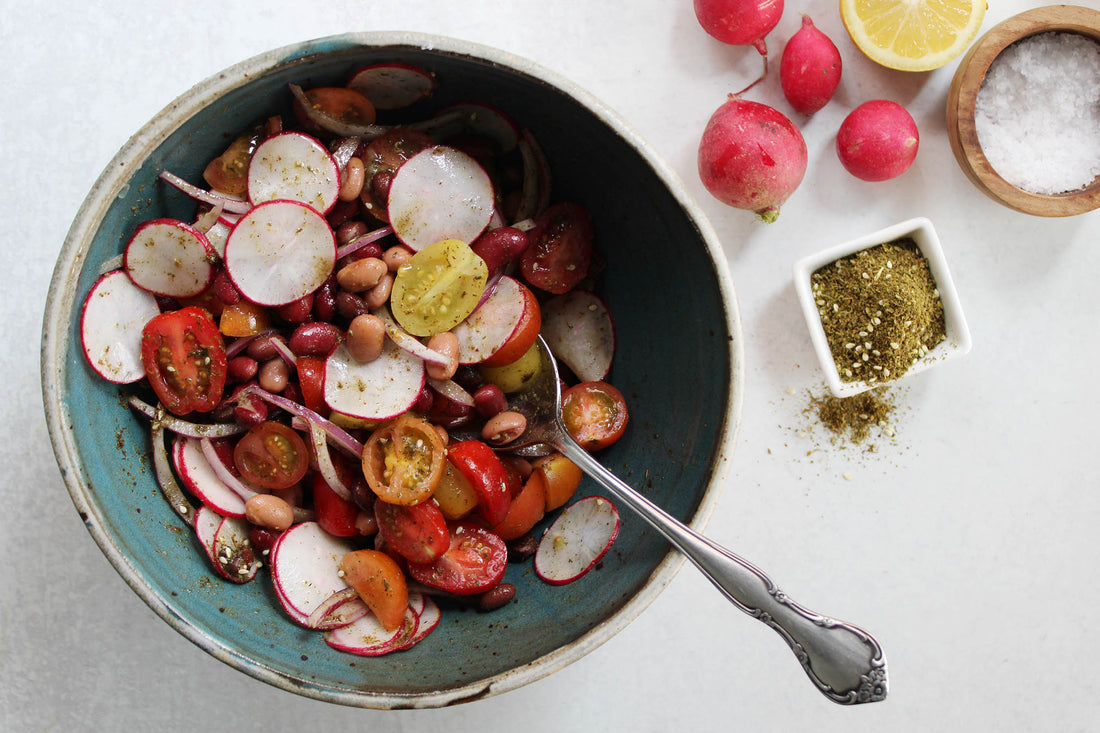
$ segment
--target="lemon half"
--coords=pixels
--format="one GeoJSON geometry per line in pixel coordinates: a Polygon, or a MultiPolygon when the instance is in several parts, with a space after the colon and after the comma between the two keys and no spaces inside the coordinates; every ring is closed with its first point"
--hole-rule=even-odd
{"type": "Polygon", "coordinates": [[[841,18],[855,45],[870,59],[889,68],[907,71],[927,71],[941,67],[963,53],[976,37],[987,9],[987,0],[840,0],[841,18]]]}

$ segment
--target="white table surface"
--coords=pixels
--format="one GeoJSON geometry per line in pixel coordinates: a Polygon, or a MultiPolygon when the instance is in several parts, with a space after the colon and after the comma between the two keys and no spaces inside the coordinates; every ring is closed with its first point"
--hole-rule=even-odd
{"type": "MultiPolygon", "coordinates": [[[[858,53],[842,27],[835,0],[788,0],[784,19],[769,37],[774,73],[747,96],[791,113],[778,88],[778,58],[804,11],[837,43],[845,62],[841,89],[828,107],[801,125],[810,150],[809,173],[772,226],[709,198],[695,174],[695,146],[710,112],[759,73],[760,59],[752,49],[721,46],[700,31],[688,0],[345,1],[114,2],[9,4],[0,18],[4,100],[0,107],[0,156],[6,173],[0,213],[0,272],[4,272],[0,470],[0,730],[18,731],[205,730],[501,730],[730,730],[763,731],[1090,730],[1099,716],[1096,558],[1100,500],[1096,452],[1100,212],[1062,220],[1013,213],[987,199],[969,183],[953,160],[944,129],[945,96],[956,62],[932,73],[908,74],[879,68],[858,53]],[[76,515],[53,460],[41,404],[37,346],[48,280],[69,224],[95,178],[130,134],[190,85],[237,61],[274,47],[347,30],[423,30],[494,45],[537,61],[601,97],[639,130],[682,177],[721,235],[742,312],[747,373],[743,417],[733,470],[707,532],[765,568],[789,594],[815,610],[857,623],[878,636],[889,659],[891,690],[886,702],[853,708],[836,706],[816,693],[778,635],[732,608],[689,566],[629,628],[577,663],[526,688],[452,709],[409,712],[366,711],[321,703],[277,690],[219,663],[170,629],[135,596],[105,560],[76,515]],[[824,386],[791,285],[791,265],[800,256],[913,216],[929,216],[940,234],[973,333],[973,352],[897,388],[896,438],[875,441],[876,451],[831,444],[827,432],[802,412],[824,386]],[[845,174],[833,151],[834,132],[848,109],[883,96],[911,110],[922,132],[919,156],[910,171],[892,182],[865,184],[845,174]]],[[[991,4],[982,31],[1033,4],[1008,0],[991,4]]]]}

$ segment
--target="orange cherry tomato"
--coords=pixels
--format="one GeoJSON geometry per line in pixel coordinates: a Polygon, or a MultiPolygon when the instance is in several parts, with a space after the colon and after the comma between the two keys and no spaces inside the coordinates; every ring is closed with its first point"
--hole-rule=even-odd
{"type": "Polygon", "coordinates": [[[621,393],[614,387],[602,381],[591,381],[577,384],[567,390],[563,397],[562,413],[565,426],[574,439],[588,450],[598,450],[613,444],[623,435],[628,419],[627,406],[621,393]]]}
{"type": "Polygon", "coordinates": [[[229,195],[241,195],[247,192],[247,174],[253,152],[261,139],[261,130],[255,129],[242,134],[233,141],[222,154],[210,161],[204,170],[203,177],[212,189],[229,195]]]}
{"type": "Polygon", "coordinates": [[[403,573],[395,560],[385,553],[377,550],[363,549],[348,553],[341,560],[340,567],[344,574],[344,579],[357,593],[386,629],[393,631],[401,627],[408,608],[409,600],[407,584],[403,573]]]}
{"type": "MultiPolygon", "coordinates": [[[[313,108],[344,123],[363,126],[373,124],[376,118],[376,110],[369,100],[359,92],[343,87],[320,87],[304,91],[305,96],[309,101],[313,108]]],[[[293,106],[294,113],[304,129],[313,132],[319,131],[317,126],[303,107],[299,100],[295,99],[293,106]]]]}
{"type": "Polygon", "coordinates": [[[433,494],[433,498],[446,518],[450,520],[460,519],[470,513],[478,505],[478,496],[472,485],[458,469],[447,459],[439,484],[433,494]]]}
{"type": "Polygon", "coordinates": [[[374,431],[365,446],[362,461],[363,471],[369,486],[379,498],[392,504],[407,505],[419,504],[429,499],[439,483],[443,472],[447,449],[439,432],[428,422],[411,414],[405,414],[388,424],[374,431]]]}
{"type": "Polygon", "coordinates": [[[232,461],[245,480],[267,489],[285,489],[294,485],[303,478],[309,466],[309,453],[304,441],[298,433],[280,422],[266,421],[252,428],[236,442],[232,461]]]}
{"type": "Polygon", "coordinates": [[[266,308],[246,300],[242,299],[236,303],[224,306],[219,319],[219,328],[222,334],[229,337],[240,337],[253,336],[271,328],[270,317],[266,308]]]}
{"type": "Polygon", "coordinates": [[[493,526],[492,530],[502,539],[507,541],[519,538],[531,530],[544,516],[547,502],[546,481],[542,474],[534,472],[527,480],[518,494],[512,498],[507,515],[503,521],[493,526]]]}
{"type": "Polygon", "coordinates": [[[534,474],[542,476],[545,482],[546,490],[546,511],[551,511],[565,505],[577,490],[583,477],[583,472],[571,459],[559,453],[554,453],[536,461],[534,474]]]}

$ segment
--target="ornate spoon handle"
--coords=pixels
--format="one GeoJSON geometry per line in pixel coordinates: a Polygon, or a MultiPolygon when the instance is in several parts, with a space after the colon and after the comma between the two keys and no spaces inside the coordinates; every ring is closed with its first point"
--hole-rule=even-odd
{"type": "Polygon", "coordinates": [[[643,518],[704,573],[717,588],[738,608],[774,629],[788,643],[811,680],[822,694],[837,703],[855,704],[879,701],[886,697],[888,683],[885,657],[879,643],[869,634],[856,626],[816,614],[790,599],[758,568],[683,524],[607,470],[586,451],[573,441],[559,436],[555,445],[595,480],[643,518]]]}

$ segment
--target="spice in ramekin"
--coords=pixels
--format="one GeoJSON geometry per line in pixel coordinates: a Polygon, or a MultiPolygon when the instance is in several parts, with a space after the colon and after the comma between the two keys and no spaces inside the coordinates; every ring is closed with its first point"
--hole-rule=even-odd
{"type": "Polygon", "coordinates": [[[842,381],[875,384],[898,379],[946,337],[943,305],[927,260],[912,238],[906,237],[867,248],[826,265],[811,274],[811,287],[831,353],[842,381]]]}

